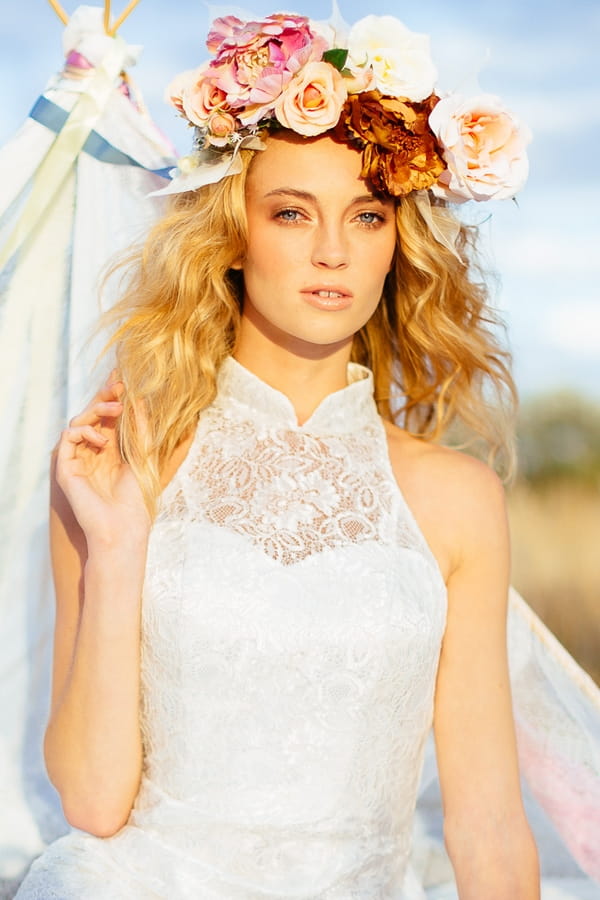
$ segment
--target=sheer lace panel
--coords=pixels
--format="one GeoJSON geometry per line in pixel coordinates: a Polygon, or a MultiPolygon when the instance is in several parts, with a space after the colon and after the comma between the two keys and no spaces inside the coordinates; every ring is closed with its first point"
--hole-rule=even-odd
{"type": "Polygon", "coordinates": [[[285,566],[298,563],[310,556],[351,543],[399,541],[429,555],[425,543],[409,512],[397,519],[398,488],[391,473],[384,430],[372,399],[372,376],[360,366],[351,366],[349,387],[328,397],[302,427],[296,424],[295,414],[287,398],[254,377],[233,360],[228,360],[222,374],[218,399],[201,417],[196,437],[186,462],[176,477],[176,487],[165,497],[162,516],[209,522],[248,538],[267,555],[285,566]]]}
{"type": "Polygon", "coordinates": [[[359,436],[326,439],[287,431],[276,431],[265,437],[257,435],[252,423],[212,423],[208,432],[203,428],[193,463],[174,501],[178,516],[184,506],[190,520],[202,519],[247,537],[266,554],[285,565],[296,563],[311,555],[346,544],[377,540],[389,532],[392,487],[387,471],[372,465],[372,446],[377,436],[372,426],[359,436]]]}

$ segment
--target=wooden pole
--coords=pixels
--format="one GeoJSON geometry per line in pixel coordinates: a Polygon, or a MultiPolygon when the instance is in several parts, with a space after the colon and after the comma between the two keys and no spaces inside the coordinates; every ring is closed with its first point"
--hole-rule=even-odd
{"type": "Polygon", "coordinates": [[[62,22],[65,26],[69,20],[68,16],[58,0],[48,0],[50,5],[62,22]]]}
{"type": "Polygon", "coordinates": [[[110,29],[109,33],[113,36],[115,35],[118,29],[123,23],[140,1],[141,0],[131,0],[123,11],[118,17],[110,29]]]}
{"type": "Polygon", "coordinates": [[[111,0],[104,0],[104,29],[106,34],[110,34],[110,20],[111,4],[111,0]]]}

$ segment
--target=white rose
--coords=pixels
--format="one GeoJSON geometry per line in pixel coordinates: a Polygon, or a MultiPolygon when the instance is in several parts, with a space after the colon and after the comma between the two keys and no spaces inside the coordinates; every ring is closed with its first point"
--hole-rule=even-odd
{"type": "Polygon", "coordinates": [[[524,184],[528,175],[528,160],[525,148],[531,139],[530,131],[518,122],[494,95],[483,95],[467,100],[455,94],[438,102],[429,117],[429,124],[443,150],[443,157],[448,168],[443,172],[432,189],[436,195],[455,202],[470,200],[506,199],[514,196],[524,184]]]}
{"type": "Polygon", "coordinates": [[[428,36],[412,32],[392,15],[379,17],[371,15],[360,20],[350,29],[347,66],[354,72],[369,66],[373,69],[376,88],[383,94],[395,97],[402,97],[414,102],[421,102],[433,92],[438,74],[431,59],[428,36]]]}

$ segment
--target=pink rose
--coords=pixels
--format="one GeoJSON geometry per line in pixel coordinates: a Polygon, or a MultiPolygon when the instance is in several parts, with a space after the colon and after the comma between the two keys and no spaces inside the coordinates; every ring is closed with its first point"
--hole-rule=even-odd
{"type": "Polygon", "coordinates": [[[215,75],[214,82],[226,94],[229,107],[236,110],[248,106],[265,107],[261,114],[265,115],[293,76],[310,60],[320,59],[327,46],[325,40],[312,32],[307,18],[293,15],[275,14],[260,21],[243,23],[231,16],[214,22],[210,33],[208,47],[216,54],[210,65],[215,75]]]}
{"type": "Polygon", "coordinates": [[[525,148],[531,139],[530,131],[520,124],[501,104],[498,98],[490,95],[482,95],[469,100],[454,96],[440,100],[430,114],[429,124],[443,150],[443,157],[447,167],[432,189],[436,195],[455,202],[462,202],[472,199],[479,201],[511,198],[522,188],[528,176],[528,161],[525,148]]]}
{"type": "Polygon", "coordinates": [[[284,92],[279,98],[275,106],[275,116],[282,125],[306,136],[312,136],[320,134],[335,126],[347,97],[345,80],[337,69],[325,62],[310,62],[293,78],[284,92]]]}

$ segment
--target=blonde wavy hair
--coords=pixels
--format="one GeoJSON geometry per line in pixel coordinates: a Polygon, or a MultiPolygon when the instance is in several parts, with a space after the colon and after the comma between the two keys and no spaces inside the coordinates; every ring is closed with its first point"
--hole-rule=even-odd
{"type": "MultiPolygon", "coordinates": [[[[114,330],[107,348],[115,348],[118,372],[125,385],[124,409],[119,428],[120,449],[138,477],[150,511],[154,511],[160,488],[160,471],[180,442],[191,434],[201,413],[215,398],[217,374],[222,361],[235,349],[241,314],[243,285],[241,272],[231,268],[245,259],[246,240],[245,181],[255,151],[242,150],[242,172],[194,192],[175,195],[166,215],[154,226],[144,245],[120,264],[131,266],[124,296],[105,318],[114,330]],[[146,427],[140,430],[137,410],[143,407],[146,427]]],[[[396,204],[397,241],[395,260],[386,282],[382,300],[373,316],[354,337],[352,359],[373,369],[376,402],[382,418],[395,422],[425,440],[440,441],[457,422],[461,431],[485,442],[491,462],[503,454],[510,468],[512,457],[512,423],[516,394],[509,367],[509,356],[496,337],[498,323],[488,304],[487,290],[473,257],[474,237],[470,229],[461,226],[457,247],[467,266],[434,239],[410,195],[396,204]]]]}

